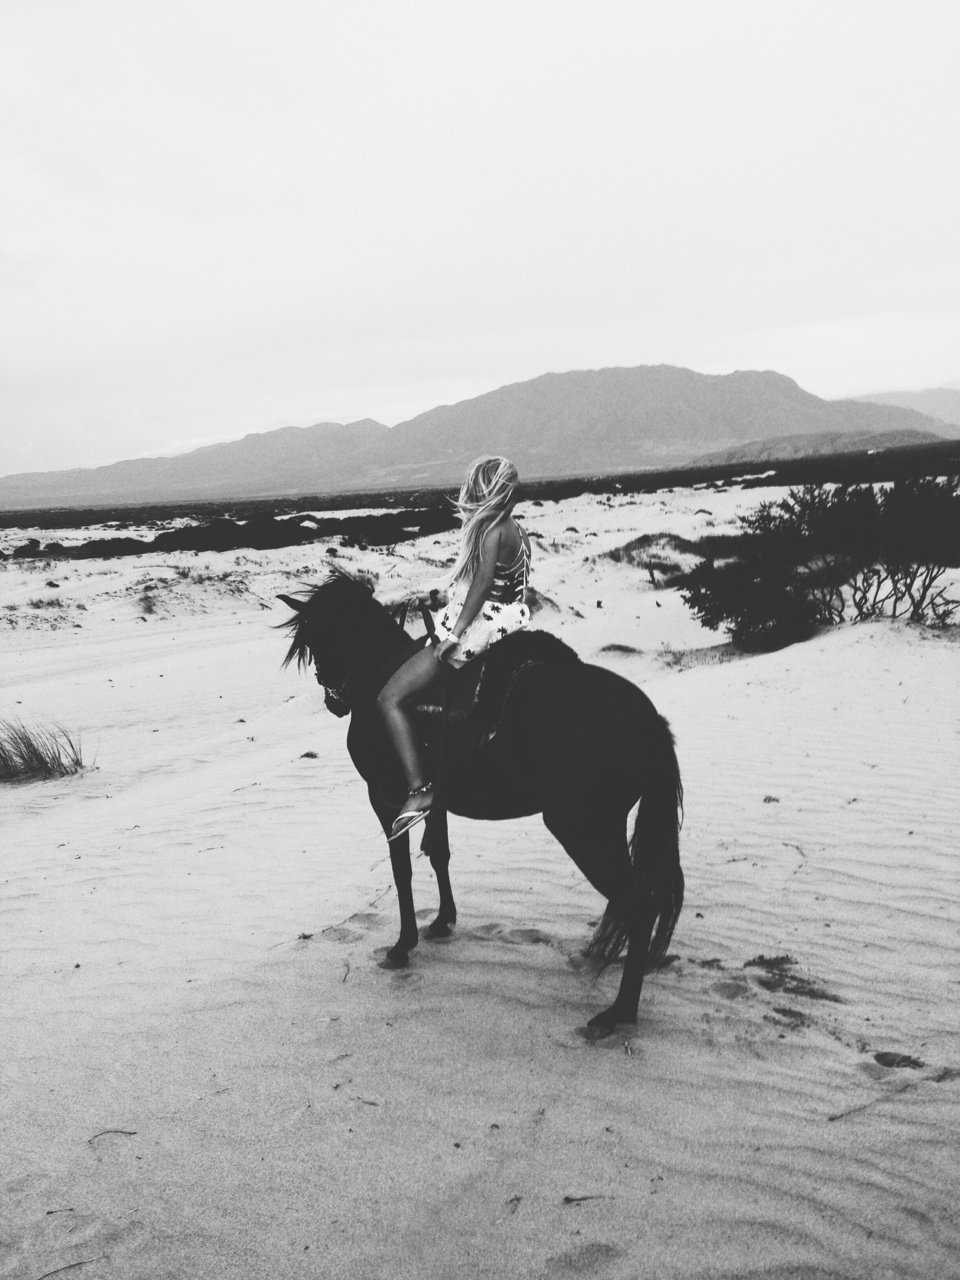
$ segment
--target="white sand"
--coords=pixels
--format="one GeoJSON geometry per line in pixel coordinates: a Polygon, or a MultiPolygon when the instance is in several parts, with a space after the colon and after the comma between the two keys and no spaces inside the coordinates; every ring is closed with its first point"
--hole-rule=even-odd
{"type": "MultiPolygon", "coordinates": [[[[595,985],[576,960],[602,904],[537,819],[493,825],[451,820],[452,872],[461,921],[452,941],[421,944],[407,972],[385,973],[375,963],[398,929],[386,847],[343,747],[346,724],[326,714],[313,678],[279,670],[285,638],[268,628],[288,615],[272,595],[322,571],[324,548],[33,566],[23,562],[0,571],[0,715],[81,730],[89,769],[79,777],[0,789],[2,1028],[0,1114],[0,1276],[34,1280],[49,1274],[130,1280],[311,1277],[766,1277],[780,1279],[960,1277],[957,1153],[960,1112],[958,807],[960,648],[956,635],[887,624],[842,629],[777,654],[734,661],[719,636],[703,632],[674,592],[651,590],[643,571],[593,557],[643,533],[695,534],[770,494],[679,492],[653,499],[581,499],[524,510],[539,545],[534,584],[558,605],[538,618],[593,660],[607,643],[633,648],[598,659],[641,683],[674,726],[688,799],[682,846],[688,893],[667,969],[647,979],[638,1028],[590,1046],[576,1032],[616,989],[616,970],[595,985]],[[749,959],[789,954],[805,987],[771,992],[749,959]],[[876,1051],[911,1054],[923,1067],[879,1066],[876,1051]]],[[[382,552],[344,552],[339,562],[377,572],[382,598],[431,585],[454,549],[448,535],[382,552]]],[[[415,862],[415,890],[425,918],[437,899],[428,862],[415,862]]]]}

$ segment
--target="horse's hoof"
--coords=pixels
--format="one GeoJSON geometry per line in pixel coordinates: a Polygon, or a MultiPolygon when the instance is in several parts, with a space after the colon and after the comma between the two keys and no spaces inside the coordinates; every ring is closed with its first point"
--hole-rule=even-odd
{"type": "Polygon", "coordinates": [[[436,919],[423,929],[423,936],[428,939],[448,938],[452,936],[452,930],[451,925],[444,921],[436,919]]]}
{"type": "Polygon", "coordinates": [[[604,1024],[596,1025],[589,1023],[585,1026],[576,1028],[576,1034],[588,1043],[597,1043],[615,1034],[617,1027],[614,1025],[608,1025],[604,1024]]]}
{"type": "Polygon", "coordinates": [[[611,1034],[620,1026],[635,1025],[637,1021],[637,1012],[621,1013],[614,1005],[590,1019],[585,1030],[589,1039],[600,1039],[611,1034]]]}
{"type": "Polygon", "coordinates": [[[403,969],[407,967],[409,963],[409,953],[406,949],[402,949],[398,947],[393,947],[387,951],[383,959],[378,966],[383,969],[392,970],[403,969]]]}

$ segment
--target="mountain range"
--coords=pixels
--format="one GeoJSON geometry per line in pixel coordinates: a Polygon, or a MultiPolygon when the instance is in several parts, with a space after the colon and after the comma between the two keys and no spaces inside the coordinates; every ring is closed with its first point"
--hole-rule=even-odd
{"type": "Polygon", "coordinates": [[[309,495],[457,484],[470,460],[485,452],[512,457],[525,479],[596,475],[685,465],[707,457],[748,462],[842,449],[845,442],[858,449],[960,437],[960,420],[933,418],[919,409],[878,399],[827,401],[802,390],[794,380],[775,372],[742,371],[724,375],[699,374],[689,369],[660,365],[547,374],[451,405],[439,406],[391,428],[368,418],[351,424],[321,423],[305,428],[288,427],[204,447],[173,457],[135,459],[95,468],[10,475],[0,478],[0,510],[309,495]]]}
{"type": "Polygon", "coordinates": [[[945,423],[960,427],[960,389],[950,387],[914,391],[901,391],[869,394],[856,398],[865,402],[909,408],[945,423]]]}

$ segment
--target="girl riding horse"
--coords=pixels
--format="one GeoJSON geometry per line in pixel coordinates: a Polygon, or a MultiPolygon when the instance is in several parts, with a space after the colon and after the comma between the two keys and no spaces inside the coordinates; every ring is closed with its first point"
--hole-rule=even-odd
{"type": "Polygon", "coordinates": [[[480,457],[470,465],[456,504],[462,527],[459,555],[453,570],[447,606],[437,624],[439,644],[419,650],[391,677],[378,696],[378,705],[406,778],[409,793],[388,839],[395,839],[427,817],[433,800],[433,786],[426,774],[423,748],[412,722],[412,711],[419,701],[440,683],[443,663],[459,667],[479,655],[494,642],[527,625],[531,616],[524,600],[529,575],[530,547],[529,537],[512,518],[518,480],[517,468],[504,457],[480,457]]]}

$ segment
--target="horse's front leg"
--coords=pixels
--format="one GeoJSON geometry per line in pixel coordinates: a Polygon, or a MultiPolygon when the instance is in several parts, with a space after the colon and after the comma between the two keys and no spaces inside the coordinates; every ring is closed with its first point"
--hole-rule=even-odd
{"type": "Polygon", "coordinates": [[[437,917],[424,929],[424,936],[431,939],[449,937],[457,918],[457,914],[449,876],[450,851],[448,836],[447,813],[443,807],[435,807],[426,822],[426,829],[423,842],[423,849],[428,854],[437,879],[440,900],[437,917]]]}
{"type": "Polygon", "coordinates": [[[400,914],[400,933],[396,944],[387,951],[383,964],[384,968],[402,968],[407,966],[410,952],[418,945],[419,935],[412,890],[412,872],[408,834],[404,834],[390,844],[390,855],[400,914]]]}
{"type": "MultiPolygon", "coordinates": [[[[387,951],[382,967],[392,969],[406,967],[409,961],[409,952],[417,946],[419,937],[412,890],[412,871],[410,854],[409,835],[405,833],[389,845],[390,857],[400,914],[400,933],[396,944],[387,951]]],[[[381,823],[385,835],[389,835],[397,810],[395,806],[385,805],[376,790],[371,786],[369,792],[371,803],[381,823]]]]}

